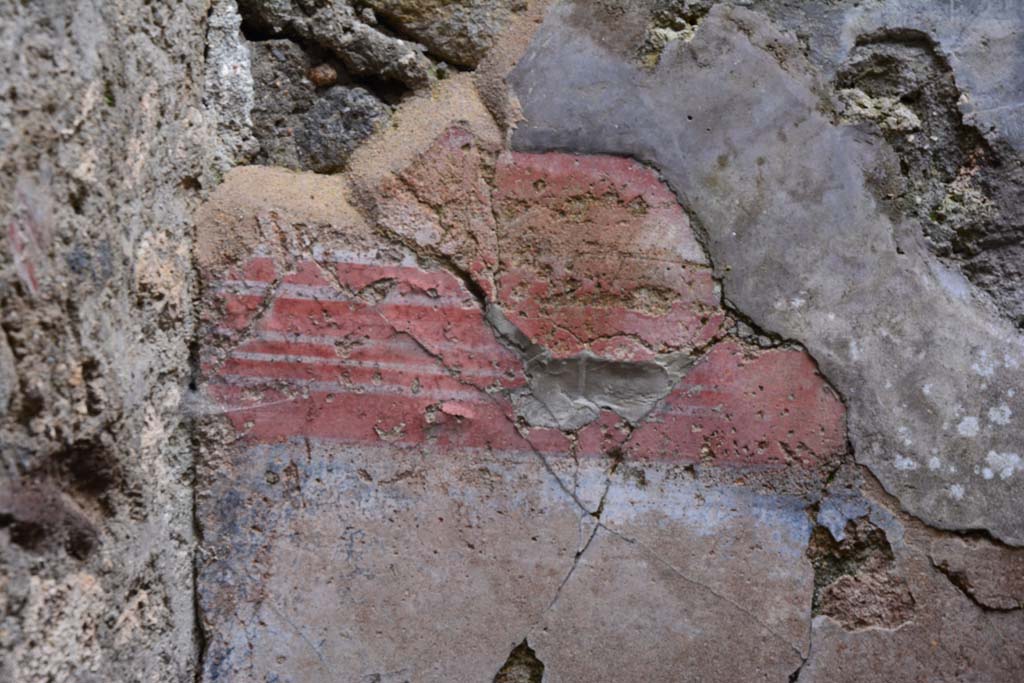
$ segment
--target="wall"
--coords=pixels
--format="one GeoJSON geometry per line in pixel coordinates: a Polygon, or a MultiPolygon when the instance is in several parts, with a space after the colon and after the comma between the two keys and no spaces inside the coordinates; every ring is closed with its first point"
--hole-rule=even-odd
{"type": "Polygon", "coordinates": [[[0,262],[0,541],[3,680],[306,681],[1017,680],[1024,618],[1021,394],[1020,88],[1024,10],[1006,2],[763,2],[759,0],[458,0],[94,2],[0,4],[0,50],[9,74],[0,91],[2,258],[0,262]]]}
{"type": "Polygon", "coordinates": [[[23,681],[190,681],[197,656],[193,599],[192,447],[182,406],[190,381],[192,211],[210,182],[205,148],[213,141],[202,110],[206,3],[82,2],[0,3],[0,61],[5,66],[0,93],[0,212],[3,216],[0,257],[0,487],[1,679],[23,681]]]}

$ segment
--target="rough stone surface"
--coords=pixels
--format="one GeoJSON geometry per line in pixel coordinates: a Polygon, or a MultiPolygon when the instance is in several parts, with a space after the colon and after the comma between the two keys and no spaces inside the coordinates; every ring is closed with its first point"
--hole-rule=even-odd
{"type": "Polygon", "coordinates": [[[258,141],[259,151],[250,158],[257,163],[328,173],[342,169],[356,147],[387,121],[391,109],[375,95],[354,83],[340,64],[307,51],[291,40],[273,39],[251,43],[255,97],[252,109],[253,133],[258,141]]]}
{"type": "Polygon", "coordinates": [[[431,54],[449,63],[469,67],[476,66],[494,42],[497,36],[507,23],[511,13],[525,8],[526,3],[522,0],[368,0],[365,4],[375,10],[378,17],[425,45],[431,54]]]}
{"type": "Polygon", "coordinates": [[[188,356],[191,274],[189,235],[200,188],[244,137],[244,120],[231,127],[211,109],[235,103],[212,86],[204,103],[204,72],[235,68],[245,60],[233,47],[215,50],[204,63],[205,38],[229,41],[233,25],[220,5],[207,22],[208,2],[173,3],[109,2],[0,3],[0,216],[0,679],[7,681],[192,681],[199,652],[194,630],[191,450],[181,403],[190,379],[188,356]]]}
{"type": "Polygon", "coordinates": [[[295,137],[299,159],[303,167],[320,172],[330,172],[340,169],[357,146],[366,139],[388,119],[389,109],[369,92],[362,88],[337,85],[326,91],[303,116],[295,137]]]}
{"type": "Polygon", "coordinates": [[[358,13],[352,4],[343,0],[328,0],[324,2],[306,2],[302,0],[240,0],[238,5],[250,35],[256,37],[286,37],[329,52],[339,59],[353,76],[381,78],[391,80],[410,88],[420,88],[428,85],[433,75],[432,64],[419,45],[391,36],[374,26],[375,19],[358,13]]]}
{"type": "Polygon", "coordinates": [[[241,34],[241,18],[234,0],[214,0],[208,16],[203,98],[206,105],[206,117],[216,125],[217,143],[214,153],[215,169],[222,174],[235,163],[249,159],[257,152],[253,116],[256,94],[255,77],[258,72],[252,60],[252,52],[241,34]]]}
{"type": "Polygon", "coordinates": [[[308,78],[314,63],[309,55],[294,42],[282,39],[250,43],[254,88],[254,100],[251,109],[254,135],[261,147],[253,157],[253,162],[296,169],[302,168],[296,137],[304,122],[303,115],[310,110],[316,98],[316,85],[308,78]]]}

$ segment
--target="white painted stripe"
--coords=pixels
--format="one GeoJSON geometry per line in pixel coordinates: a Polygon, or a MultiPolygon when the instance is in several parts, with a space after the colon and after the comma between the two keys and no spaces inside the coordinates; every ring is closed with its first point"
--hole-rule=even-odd
{"type": "MultiPolygon", "coordinates": [[[[308,300],[312,302],[358,303],[370,306],[374,305],[362,300],[356,295],[340,291],[336,286],[320,286],[289,284],[281,284],[278,288],[278,293],[275,299],[287,299],[308,300]]],[[[468,292],[462,297],[439,296],[434,297],[418,293],[400,293],[392,291],[377,304],[398,304],[433,309],[441,307],[457,308],[467,310],[479,310],[479,307],[468,292]]],[[[246,280],[222,281],[214,288],[217,293],[245,296],[264,296],[270,287],[269,283],[246,280]]]]}
{"type": "MultiPolygon", "coordinates": [[[[326,350],[334,350],[336,342],[344,340],[349,336],[325,336],[283,333],[272,331],[257,331],[247,337],[247,340],[254,340],[279,343],[301,343],[321,346],[326,350]]],[[[396,330],[395,335],[385,340],[364,339],[353,344],[353,348],[360,346],[365,347],[401,350],[414,349],[422,350],[419,345],[407,338],[408,334],[396,330]]],[[[495,346],[482,346],[453,342],[434,342],[429,345],[435,347],[442,354],[448,351],[456,351],[486,355],[494,355],[495,346]]],[[[237,331],[222,327],[217,327],[214,332],[228,336],[237,333],[237,331]]]]}
{"type": "MultiPolygon", "coordinates": [[[[349,367],[370,369],[391,370],[437,376],[452,376],[452,374],[437,366],[423,365],[382,361],[361,361],[343,358],[325,358],[313,356],[236,351],[230,354],[230,358],[257,362],[275,362],[314,366],[349,367]]],[[[464,376],[488,378],[505,377],[504,373],[495,370],[459,370],[458,375],[464,376]]]]}
{"type": "MultiPolygon", "coordinates": [[[[318,392],[342,395],[398,395],[416,398],[428,398],[439,402],[448,401],[457,401],[485,405],[490,404],[480,392],[468,389],[464,391],[434,390],[422,389],[414,395],[410,387],[381,384],[352,386],[333,382],[303,382],[299,380],[292,380],[293,384],[276,377],[256,377],[245,375],[223,374],[217,378],[229,380],[224,386],[272,389],[276,391],[281,390],[274,385],[284,384],[293,389],[300,388],[308,392],[318,392]]],[[[286,402],[304,400],[305,396],[296,396],[263,405],[275,405],[286,402]]],[[[241,403],[234,403],[238,410],[250,409],[241,403]]],[[[253,404],[252,409],[258,409],[262,404],[253,404]]]]}

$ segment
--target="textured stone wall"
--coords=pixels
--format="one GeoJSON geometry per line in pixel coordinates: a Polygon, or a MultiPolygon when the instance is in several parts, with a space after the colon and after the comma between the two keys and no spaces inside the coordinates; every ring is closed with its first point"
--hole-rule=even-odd
{"type": "Polygon", "coordinates": [[[1021,178],[1024,8],[998,0],[808,0],[218,0],[190,3],[0,3],[0,60],[10,71],[0,95],[4,230],[0,280],[0,457],[1,676],[4,680],[305,681],[1017,681],[1024,666],[1024,479],[1021,178]]]}
{"type": "Polygon", "coordinates": [[[190,681],[197,656],[193,598],[192,449],[182,406],[190,382],[189,349],[191,317],[191,214],[210,181],[205,149],[212,144],[202,100],[207,3],[81,2],[0,2],[0,216],[0,537],[0,679],[7,681],[190,681]]]}

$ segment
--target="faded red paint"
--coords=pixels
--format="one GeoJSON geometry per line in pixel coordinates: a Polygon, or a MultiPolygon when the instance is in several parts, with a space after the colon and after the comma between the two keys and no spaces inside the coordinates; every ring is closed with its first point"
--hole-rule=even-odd
{"type": "Polygon", "coordinates": [[[209,321],[214,337],[230,348],[219,356],[211,345],[204,357],[209,392],[246,439],[265,442],[301,437],[400,447],[426,446],[431,453],[478,449],[582,456],[619,455],[639,459],[706,460],[719,466],[814,465],[845,450],[844,409],[803,351],[754,349],[723,339],[726,316],[708,266],[682,209],[654,171],[626,159],[558,154],[498,154],[482,148],[467,131],[455,127],[409,168],[379,187],[378,228],[452,267],[411,265],[385,240],[320,259],[256,256],[211,278],[217,319],[209,321]],[[516,416],[509,391],[529,388],[522,359],[497,337],[464,278],[470,278],[531,339],[561,357],[585,351],[620,360],[646,360],[663,353],[711,347],[660,406],[636,429],[609,410],[574,434],[523,424],[516,416]]]}
{"type": "Polygon", "coordinates": [[[720,342],[700,360],[659,408],[630,435],[626,421],[607,410],[571,438],[556,429],[515,427],[514,411],[506,390],[527,386],[521,360],[495,337],[478,303],[459,280],[447,272],[386,263],[298,261],[289,272],[280,273],[269,259],[254,258],[233,278],[218,283],[226,331],[238,330],[240,310],[249,333],[219,365],[210,357],[204,367],[214,375],[208,391],[223,406],[234,426],[252,440],[269,441],[301,436],[355,443],[391,443],[397,446],[430,445],[437,448],[477,448],[595,456],[621,453],[637,459],[709,460],[720,466],[814,464],[844,452],[844,409],[804,352],[793,350],[754,350],[734,342],[720,342]]]}
{"type": "Polygon", "coordinates": [[[9,247],[16,272],[29,295],[37,295],[39,288],[39,283],[36,264],[39,260],[41,251],[31,224],[21,220],[15,219],[9,222],[7,233],[9,247]]]}
{"type": "Polygon", "coordinates": [[[433,444],[439,447],[492,448],[502,450],[530,450],[530,446],[515,430],[510,400],[497,390],[524,385],[520,360],[494,337],[477,303],[458,279],[443,270],[431,271],[396,264],[341,261],[322,264],[300,260],[289,272],[281,274],[265,259],[252,259],[242,270],[243,279],[221,281],[216,288],[225,314],[223,324],[232,331],[238,329],[237,310],[245,311],[249,334],[219,365],[210,357],[204,367],[214,375],[208,391],[221,403],[234,426],[252,440],[265,441],[301,436],[360,443],[433,444]],[[254,322],[250,317],[265,306],[267,311],[254,322]]]}
{"type": "Polygon", "coordinates": [[[600,356],[626,360],[646,360],[657,354],[700,347],[719,336],[725,316],[715,284],[686,216],[672,194],[652,170],[630,160],[613,157],[507,153],[498,158],[494,197],[500,259],[496,296],[509,318],[535,342],[564,358],[588,350],[600,356]]]}
{"type": "Polygon", "coordinates": [[[497,265],[498,247],[488,179],[493,151],[482,149],[478,140],[466,129],[456,126],[443,133],[424,154],[395,178],[389,179],[374,189],[376,218],[380,225],[402,239],[449,259],[466,272],[472,274],[477,284],[490,296],[493,290],[491,276],[497,265]]]}
{"type": "Polygon", "coordinates": [[[630,435],[630,431],[628,423],[612,411],[602,410],[597,420],[579,430],[577,434],[576,445],[576,453],[581,456],[588,457],[604,455],[608,455],[616,457],[622,454],[622,446],[630,435]]]}
{"type": "Polygon", "coordinates": [[[617,157],[506,153],[483,149],[470,132],[456,126],[445,133],[407,169],[377,189],[376,216],[381,226],[403,240],[443,256],[470,275],[491,301],[498,303],[526,335],[561,358],[585,351],[620,360],[643,360],[659,354],[700,347],[721,336],[725,316],[712,275],[682,207],[654,171],[635,162],[617,157]]]}
{"type": "Polygon", "coordinates": [[[26,293],[32,296],[38,295],[41,287],[41,276],[48,263],[47,255],[53,239],[53,210],[51,196],[41,187],[36,185],[27,176],[19,178],[6,211],[8,222],[6,228],[7,248],[16,273],[26,293]]]}
{"type": "MultiPolygon", "coordinates": [[[[237,348],[235,353],[272,353],[331,358],[340,356],[351,363],[408,363],[410,354],[439,358],[448,370],[459,374],[461,381],[482,389],[493,386],[512,387],[524,384],[518,357],[496,341],[493,332],[483,321],[479,304],[466,290],[460,280],[444,270],[430,271],[394,264],[339,261],[327,264],[300,261],[292,271],[281,276],[266,314],[253,331],[254,337],[237,348]]],[[[260,263],[245,270],[261,277],[220,283],[219,294],[225,314],[224,325],[233,331],[251,324],[251,316],[260,309],[278,276],[273,268],[260,263]]]]}
{"type": "Polygon", "coordinates": [[[722,466],[800,465],[815,466],[845,452],[845,407],[817,371],[813,360],[803,351],[786,349],[761,351],[730,341],[718,344],[692,369],[658,409],[635,431],[626,448],[629,457],[639,459],[673,459],[691,462],[703,461],[722,466]]]}

